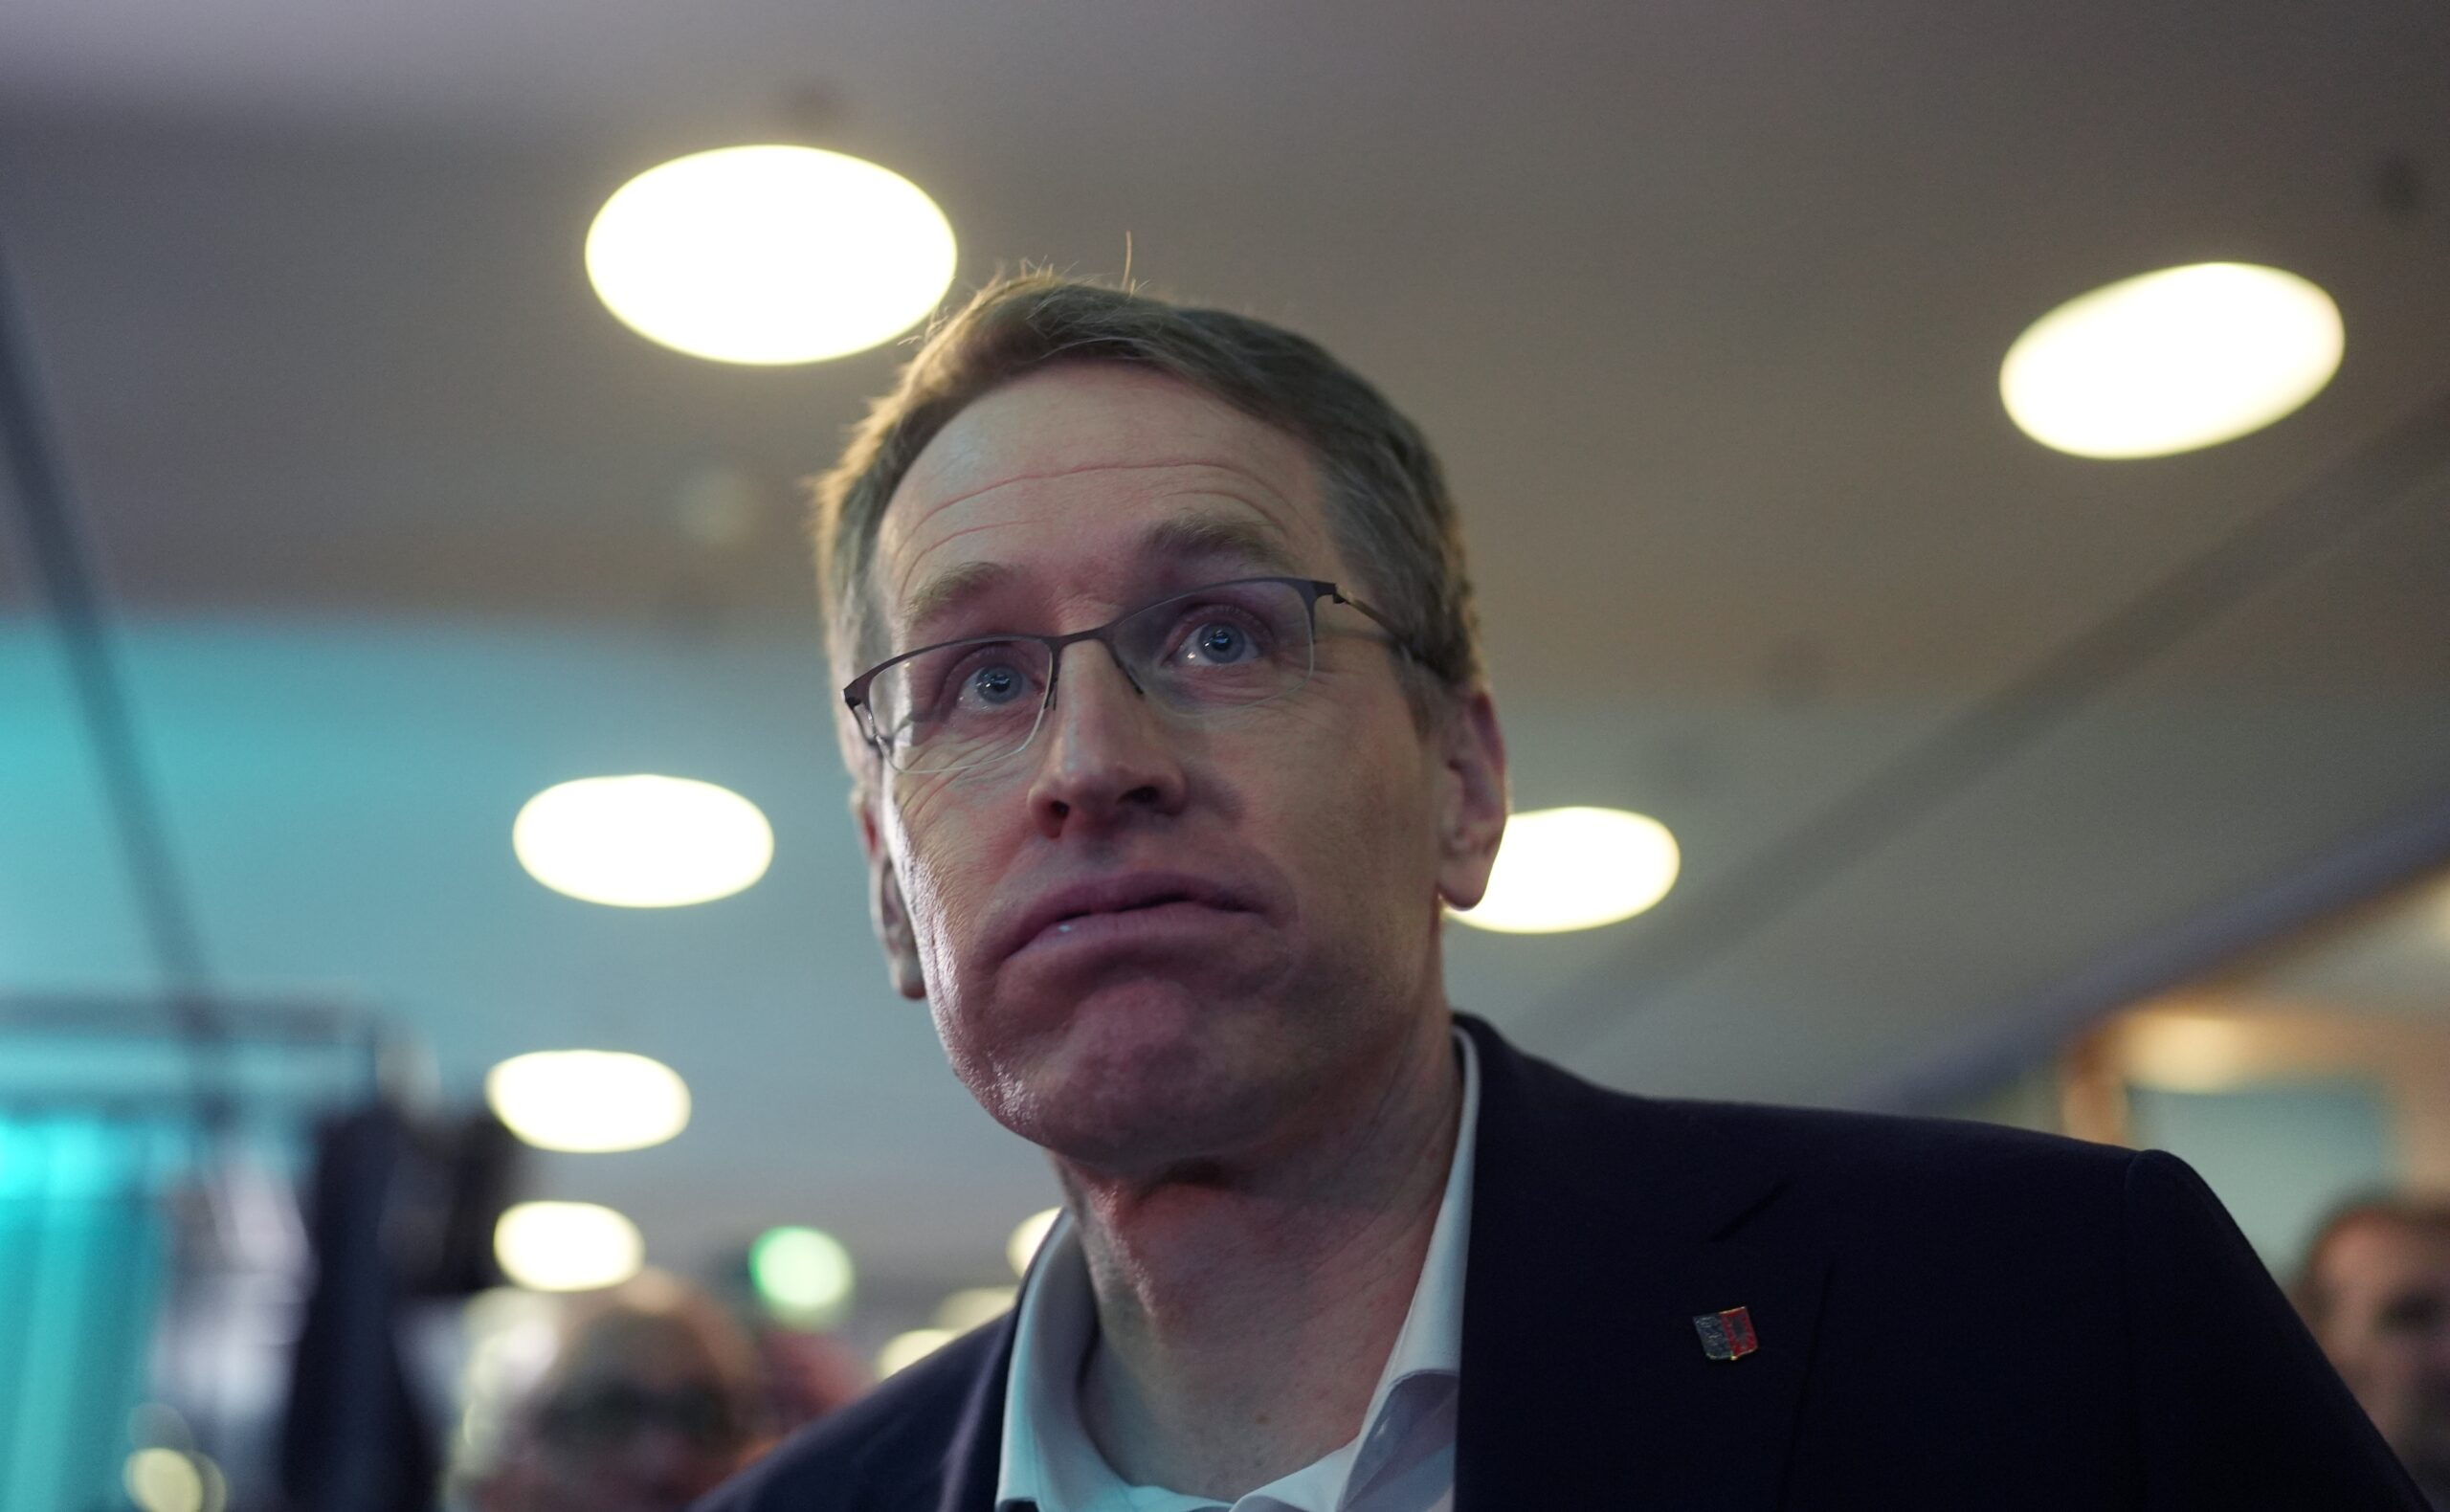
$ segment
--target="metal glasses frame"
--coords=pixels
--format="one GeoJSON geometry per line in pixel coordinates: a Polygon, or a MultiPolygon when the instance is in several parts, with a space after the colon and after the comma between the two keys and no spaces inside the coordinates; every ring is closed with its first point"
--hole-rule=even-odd
{"type": "Polygon", "coordinates": [[[1060,635],[1011,633],[964,637],[915,648],[876,664],[843,686],[840,692],[863,738],[885,766],[892,767],[888,745],[878,729],[868,692],[877,677],[910,659],[962,646],[1016,642],[1045,647],[1049,664],[1046,691],[1029,734],[1009,751],[953,770],[967,770],[999,762],[1028,747],[1055,700],[1065,650],[1083,641],[1100,642],[1139,697],[1147,697],[1112,636],[1117,627],[1161,605],[1218,589],[1256,584],[1281,584],[1303,594],[1314,649],[1317,638],[1317,604],[1322,598],[1355,609],[1385,631],[1393,648],[1425,666],[1428,660],[1386,614],[1345,593],[1331,581],[1281,575],[1259,575],[1218,581],[1155,598],[1098,626],[1060,635]]]}

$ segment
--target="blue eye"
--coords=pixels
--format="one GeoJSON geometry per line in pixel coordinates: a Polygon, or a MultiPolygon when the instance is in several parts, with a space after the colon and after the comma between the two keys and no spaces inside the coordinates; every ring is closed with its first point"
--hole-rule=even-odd
{"type": "Polygon", "coordinates": [[[1197,628],[1190,640],[1190,647],[1197,659],[1210,664],[1229,664],[1245,659],[1253,653],[1251,638],[1243,629],[1231,623],[1213,621],[1197,628]]]}
{"type": "Polygon", "coordinates": [[[979,667],[968,677],[965,692],[989,705],[1003,705],[1020,696],[1024,689],[1025,680],[1020,672],[1008,664],[997,663],[979,667]]]}

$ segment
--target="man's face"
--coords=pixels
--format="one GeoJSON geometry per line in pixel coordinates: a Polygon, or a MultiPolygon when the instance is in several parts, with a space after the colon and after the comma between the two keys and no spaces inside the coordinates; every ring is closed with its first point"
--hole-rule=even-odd
{"type": "Polygon", "coordinates": [[[2329,1300],[2318,1335],[2333,1364],[2394,1449],[2413,1466],[2439,1476],[2450,1472],[2450,1234],[2433,1228],[2377,1219],[2354,1223],[2335,1235],[2321,1255],[2321,1281],[2329,1300]]]}
{"type": "Polygon", "coordinates": [[[557,1390],[540,1433],[527,1502],[528,1512],[679,1512],[738,1468],[748,1435],[744,1405],[702,1342],[677,1321],[625,1326],[591,1357],[581,1360],[557,1390]]]}
{"type": "MultiPolygon", "coordinates": [[[[1192,722],[1137,695],[1102,646],[1082,642],[1064,653],[1055,702],[1027,749],[985,769],[940,775],[895,774],[870,758],[860,816],[879,888],[881,931],[905,992],[924,991],[952,1065],[989,1112],[1028,1139],[1091,1166],[1126,1172],[1231,1154],[1296,1134],[1306,1111],[1359,1094],[1419,1035],[1442,1034],[1438,899],[1477,901],[1503,825],[1503,760],[1484,696],[1426,734],[1414,722],[1391,647],[1357,611],[1322,602],[1314,674],[1296,694],[1219,718],[1192,722]]],[[[939,433],[904,478],[883,519],[868,583],[894,650],[998,632],[1058,634],[1097,625],[1173,592],[1259,573],[1325,578],[1367,599],[1332,543],[1310,456],[1293,439],[1178,383],[1135,369],[1077,364],[1042,371],[989,393],[939,433]]]]}

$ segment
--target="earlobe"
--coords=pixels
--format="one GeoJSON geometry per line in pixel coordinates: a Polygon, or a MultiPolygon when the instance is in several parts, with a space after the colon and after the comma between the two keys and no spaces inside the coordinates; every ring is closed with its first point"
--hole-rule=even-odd
{"type": "Polygon", "coordinates": [[[1483,689],[1457,700],[1446,729],[1437,892],[1441,900],[1455,908],[1470,908],[1482,899],[1505,826],[1507,808],[1504,746],[1492,700],[1483,689]]]}
{"type": "Polygon", "coordinates": [[[872,795],[863,789],[853,794],[852,806],[861,843],[869,862],[871,922],[885,955],[889,980],[900,994],[913,1000],[924,999],[925,987],[913,929],[892,859],[877,822],[872,795]]]}
{"type": "Polygon", "coordinates": [[[925,987],[913,929],[892,862],[880,856],[871,868],[872,891],[872,918],[886,958],[889,978],[900,995],[916,1001],[925,997],[925,987]]]}

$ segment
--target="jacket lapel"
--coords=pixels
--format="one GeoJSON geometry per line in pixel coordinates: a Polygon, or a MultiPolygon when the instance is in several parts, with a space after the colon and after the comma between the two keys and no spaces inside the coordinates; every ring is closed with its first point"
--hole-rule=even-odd
{"type": "Polygon", "coordinates": [[[855,1459],[860,1512],[992,1512],[1001,1456],[1005,1388],[1015,1334],[1015,1315],[1010,1313],[979,1333],[947,1346],[946,1357],[912,1368],[947,1371],[940,1387],[931,1382],[929,1402],[952,1398],[949,1434],[944,1411],[918,1403],[884,1424],[855,1459]]]}
{"type": "Polygon", "coordinates": [[[1005,1394],[1014,1334],[1013,1313],[1008,1313],[1002,1325],[1000,1345],[989,1353],[989,1367],[979,1372],[970,1384],[956,1429],[948,1444],[943,1465],[943,1489],[937,1504],[938,1512],[990,1512],[993,1507],[1001,1456],[1005,1394]]]}
{"type": "Polygon", "coordinates": [[[1827,1262],[1821,1256],[1746,1246],[1739,1237],[1749,1217],[1774,1200],[1784,1173],[1713,1143],[1669,1105],[1612,1095],[1518,1054],[1483,1023],[1461,1019],[1481,1056],[1481,1096],[1465,1296],[1457,1464],[1457,1512],[1495,1512],[1526,1504],[1765,1509],[1775,1507],[1811,1355],[1827,1262]],[[1694,1320],[1743,1307],[1758,1347],[1734,1359],[1713,1359],[1694,1320]]]}

